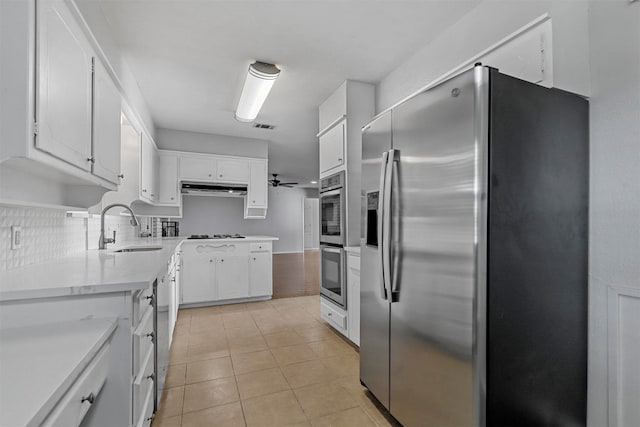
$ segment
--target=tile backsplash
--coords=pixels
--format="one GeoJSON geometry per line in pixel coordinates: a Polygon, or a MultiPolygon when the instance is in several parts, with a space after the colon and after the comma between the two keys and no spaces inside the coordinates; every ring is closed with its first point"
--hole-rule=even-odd
{"type": "MultiPolygon", "coordinates": [[[[26,265],[45,262],[90,249],[97,249],[100,230],[100,218],[96,216],[87,218],[69,217],[65,211],[44,208],[18,207],[0,205],[0,271],[10,270],[26,265]],[[11,250],[11,226],[20,226],[22,233],[22,242],[21,247],[11,250]]],[[[105,219],[105,229],[107,236],[112,236],[115,229],[118,242],[134,240],[139,237],[138,227],[132,227],[129,222],[130,217],[115,215],[108,215],[105,219]]],[[[156,235],[158,221],[154,218],[140,218],[144,228],[148,225],[153,234],[156,235]]]]}

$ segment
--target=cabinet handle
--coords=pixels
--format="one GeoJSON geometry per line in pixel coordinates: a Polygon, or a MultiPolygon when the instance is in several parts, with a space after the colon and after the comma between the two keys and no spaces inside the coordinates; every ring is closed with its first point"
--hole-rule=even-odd
{"type": "Polygon", "coordinates": [[[154,197],[154,193],[149,194],[152,196],[150,197],[154,197]]]}
{"type": "Polygon", "coordinates": [[[91,157],[87,158],[87,161],[93,164],[94,162],[95,164],[95,159],[94,157],[91,157]]]}
{"type": "Polygon", "coordinates": [[[224,262],[224,259],[221,259],[221,262],[224,262]]]}
{"type": "Polygon", "coordinates": [[[145,336],[150,338],[152,343],[154,343],[154,339],[155,337],[154,332],[149,332],[151,333],[145,334],[147,335],[145,336]]]}
{"type": "Polygon", "coordinates": [[[329,311],[328,316],[332,316],[332,312],[331,314],[329,311]]]}
{"type": "Polygon", "coordinates": [[[337,162],[341,162],[344,160],[341,158],[336,159],[339,161],[337,162]]]}
{"type": "Polygon", "coordinates": [[[253,258],[254,262],[256,259],[254,256],[253,258]]]}
{"type": "Polygon", "coordinates": [[[174,200],[174,197],[171,197],[170,200],[174,200]]]}
{"type": "Polygon", "coordinates": [[[210,263],[212,263],[212,259],[210,259],[210,263]]]}
{"type": "Polygon", "coordinates": [[[152,373],[146,377],[147,379],[154,380],[155,378],[154,373],[152,373]]]}
{"type": "Polygon", "coordinates": [[[148,191],[145,189],[143,189],[142,192],[145,193],[148,191]]]}
{"type": "Polygon", "coordinates": [[[125,178],[124,177],[124,173],[123,175],[122,173],[117,176],[117,177],[121,179],[125,178]]]}
{"type": "Polygon", "coordinates": [[[208,177],[212,177],[212,174],[208,174],[208,177]]]}
{"type": "Polygon", "coordinates": [[[251,202],[255,204],[257,202],[254,200],[251,202]]]}
{"type": "Polygon", "coordinates": [[[93,404],[95,399],[95,397],[93,393],[91,392],[88,396],[84,397],[81,398],[81,403],[83,403],[86,401],[90,403],[88,404],[93,404]]]}
{"type": "Polygon", "coordinates": [[[221,174],[220,173],[219,178],[222,178],[224,176],[221,174]]]}

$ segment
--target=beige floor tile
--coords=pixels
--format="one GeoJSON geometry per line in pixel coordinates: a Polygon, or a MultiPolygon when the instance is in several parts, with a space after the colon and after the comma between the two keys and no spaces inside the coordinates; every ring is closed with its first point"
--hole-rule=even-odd
{"type": "Polygon", "coordinates": [[[191,321],[190,328],[190,334],[199,333],[205,333],[217,329],[224,329],[222,317],[220,314],[214,314],[200,317],[193,317],[191,321]]]}
{"type": "Polygon", "coordinates": [[[187,359],[188,346],[187,344],[177,345],[173,342],[170,349],[170,358],[169,363],[170,365],[175,364],[179,364],[186,363],[187,359]]]}
{"type": "Polygon", "coordinates": [[[263,350],[265,351],[251,352],[252,353],[234,354],[232,357],[233,366],[235,374],[237,375],[249,372],[258,371],[278,366],[273,356],[269,350],[263,350]]]}
{"type": "Polygon", "coordinates": [[[246,311],[240,311],[242,312],[223,313],[222,317],[224,326],[225,329],[242,328],[249,328],[255,326],[255,323],[251,315],[246,311]]]}
{"type": "Polygon", "coordinates": [[[190,344],[188,348],[187,359],[188,363],[196,361],[226,357],[230,355],[229,348],[226,339],[220,340],[219,339],[211,342],[204,342],[200,344],[190,344]]]}
{"type": "Polygon", "coordinates": [[[154,419],[151,425],[153,427],[181,427],[182,415],[177,415],[179,416],[175,416],[166,418],[154,418],[154,419]]]}
{"type": "Polygon", "coordinates": [[[238,338],[258,336],[262,335],[261,331],[258,328],[254,323],[253,325],[244,327],[234,328],[225,329],[225,334],[227,338],[238,338]]]}
{"type": "Polygon", "coordinates": [[[242,403],[247,424],[250,427],[266,427],[283,426],[296,423],[306,422],[306,418],[292,391],[285,391],[245,400],[242,403]]]}
{"type": "Polygon", "coordinates": [[[234,402],[239,400],[239,395],[234,376],[224,378],[192,384],[185,386],[183,410],[183,413],[192,412],[215,406],[218,406],[234,402]]]}
{"type": "Polygon", "coordinates": [[[233,355],[265,350],[269,349],[262,335],[257,336],[228,338],[228,342],[231,354],[233,355]]]}
{"type": "Polygon", "coordinates": [[[188,324],[187,322],[179,323],[176,322],[173,333],[173,340],[177,337],[190,334],[190,321],[188,324]]]}
{"type": "Polygon", "coordinates": [[[186,368],[186,364],[179,364],[169,365],[165,381],[164,387],[167,388],[181,386],[185,384],[186,368]]]}
{"type": "Polygon", "coordinates": [[[379,427],[403,427],[393,419],[380,403],[373,396],[370,392],[365,389],[357,393],[352,393],[352,394],[360,406],[379,427]]]}
{"type": "Polygon", "coordinates": [[[293,389],[319,383],[331,381],[333,378],[330,372],[320,359],[281,366],[281,369],[288,382],[293,389]]]}
{"type": "Polygon", "coordinates": [[[307,344],[302,344],[291,346],[271,349],[272,353],[279,365],[284,365],[301,362],[309,360],[317,359],[318,357],[307,344]]]}
{"type": "Polygon", "coordinates": [[[239,402],[229,404],[215,407],[195,412],[185,413],[182,418],[182,427],[206,427],[210,426],[223,427],[243,427],[246,425],[244,419],[242,408],[239,402]]]}
{"type": "Polygon", "coordinates": [[[270,321],[257,321],[258,328],[259,328],[262,334],[272,334],[292,329],[292,326],[287,323],[281,319],[270,321]]]}
{"type": "Polygon", "coordinates": [[[289,385],[279,368],[272,368],[270,369],[246,373],[236,376],[241,398],[246,399],[287,390],[290,389],[289,385]]]}
{"type": "Polygon", "coordinates": [[[305,342],[302,337],[292,330],[288,330],[286,331],[280,332],[273,334],[264,335],[265,340],[270,348],[274,348],[290,346],[299,344],[303,344],[305,342]]]}
{"type": "Polygon", "coordinates": [[[310,420],[313,427],[376,427],[376,423],[365,413],[363,409],[359,407],[355,407],[336,413],[310,420]]]}
{"type": "Polygon", "coordinates": [[[255,312],[269,310],[275,310],[272,305],[270,301],[258,301],[256,302],[246,303],[246,308],[248,312],[255,312]]]}
{"type": "Polygon", "coordinates": [[[359,377],[359,355],[354,352],[340,353],[336,356],[321,359],[327,368],[331,371],[334,378],[345,377],[359,377]]]}
{"type": "Polygon", "coordinates": [[[181,387],[167,388],[163,392],[157,414],[156,413],[157,418],[164,418],[173,417],[181,414],[182,410],[184,393],[184,388],[182,385],[181,387]]]}
{"type": "Polygon", "coordinates": [[[329,357],[338,355],[344,353],[355,353],[355,349],[341,339],[331,339],[327,340],[310,343],[308,344],[311,349],[320,357],[329,357]]]}
{"type": "Polygon", "coordinates": [[[188,363],[186,373],[186,384],[190,384],[220,378],[233,376],[233,371],[230,357],[226,357],[222,358],[214,359],[188,363]]]}
{"type": "Polygon", "coordinates": [[[308,418],[312,419],[354,407],[358,406],[358,402],[351,395],[348,391],[336,384],[324,383],[305,387],[294,390],[296,396],[300,404],[308,418]]]}
{"type": "Polygon", "coordinates": [[[337,338],[335,333],[328,328],[324,326],[319,325],[315,324],[317,325],[310,328],[295,328],[296,332],[303,338],[305,342],[314,342],[337,338]]]}

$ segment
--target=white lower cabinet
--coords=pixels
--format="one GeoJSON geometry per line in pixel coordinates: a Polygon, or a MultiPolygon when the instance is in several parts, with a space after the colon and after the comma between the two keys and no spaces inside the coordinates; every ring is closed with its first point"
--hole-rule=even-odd
{"type": "Polygon", "coordinates": [[[249,257],[249,297],[261,296],[272,295],[272,256],[271,251],[264,253],[251,253],[249,257]]]}
{"type": "Polygon", "coordinates": [[[348,337],[348,331],[347,312],[343,309],[334,304],[325,298],[321,298],[320,301],[321,301],[320,308],[321,317],[331,325],[335,329],[339,332],[348,337]]]}
{"type": "Polygon", "coordinates": [[[216,274],[217,300],[223,300],[245,298],[249,295],[249,286],[248,255],[224,255],[217,257],[216,265],[216,274]]]}
{"type": "Polygon", "coordinates": [[[354,343],[359,346],[360,338],[360,257],[350,252],[347,256],[347,302],[348,338],[354,343]]]}
{"type": "Polygon", "coordinates": [[[263,298],[272,296],[272,254],[270,242],[216,242],[209,241],[200,243],[184,242],[181,249],[180,284],[182,295],[181,304],[197,304],[221,301],[238,300],[243,300],[251,298],[263,298]]]}
{"type": "Polygon", "coordinates": [[[85,416],[98,397],[107,379],[109,366],[109,343],[106,343],[85,369],[80,376],[62,398],[41,426],[46,427],[66,427],[79,426],[82,422],[85,416]]]}

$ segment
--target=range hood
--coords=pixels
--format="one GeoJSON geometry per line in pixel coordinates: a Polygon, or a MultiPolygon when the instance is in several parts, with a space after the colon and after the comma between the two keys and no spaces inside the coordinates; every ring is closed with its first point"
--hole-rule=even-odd
{"type": "Polygon", "coordinates": [[[181,193],[185,195],[212,196],[225,197],[244,197],[247,193],[247,185],[239,184],[217,184],[197,182],[183,182],[181,185],[181,193]]]}

